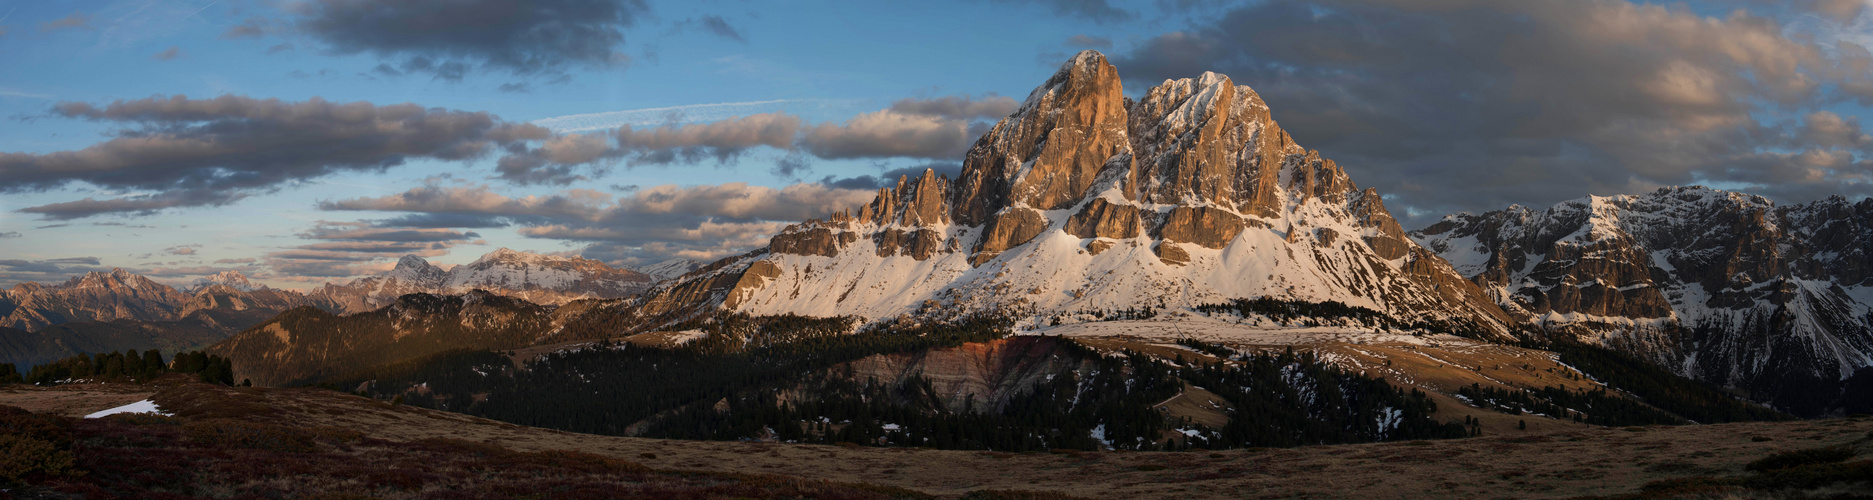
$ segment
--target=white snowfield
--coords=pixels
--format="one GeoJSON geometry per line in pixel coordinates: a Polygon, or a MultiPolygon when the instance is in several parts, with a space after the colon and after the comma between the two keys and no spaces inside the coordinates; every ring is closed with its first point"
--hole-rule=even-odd
{"type": "Polygon", "coordinates": [[[165,416],[171,415],[170,413],[163,411],[152,401],[147,399],[134,403],[89,414],[83,417],[89,419],[100,418],[111,415],[123,413],[142,414],[155,414],[165,416]]]}

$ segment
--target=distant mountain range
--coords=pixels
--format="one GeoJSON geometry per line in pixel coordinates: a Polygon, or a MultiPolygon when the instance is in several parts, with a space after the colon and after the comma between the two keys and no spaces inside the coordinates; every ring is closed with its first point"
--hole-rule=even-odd
{"type": "MultiPolygon", "coordinates": [[[[532,303],[556,305],[579,299],[610,299],[630,296],[649,287],[656,279],[645,273],[611,267],[593,260],[518,252],[502,248],[471,262],[445,271],[416,256],[405,256],[391,272],[342,284],[327,284],[304,294],[255,284],[238,271],[224,271],[177,289],[120,269],[77,276],[62,284],[23,283],[1,293],[0,297],[0,361],[24,366],[79,353],[145,349],[178,350],[206,345],[298,307],[309,306],[334,314],[352,314],[376,310],[409,293],[457,295],[477,290],[518,298],[532,303]]],[[[682,268],[685,260],[659,264],[660,273],[682,268]]]]}
{"type": "Polygon", "coordinates": [[[606,299],[632,296],[650,287],[657,279],[636,270],[614,268],[597,261],[576,257],[562,257],[519,252],[501,248],[474,261],[445,271],[414,255],[404,256],[393,269],[384,275],[362,278],[343,284],[326,284],[305,294],[311,304],[335,313],[348,314],[375,310],[393,302],[402,295],[413,293],[456,295],[479,289],[520,298],[538,304],[561,304],[580,299],[606,299]]]}

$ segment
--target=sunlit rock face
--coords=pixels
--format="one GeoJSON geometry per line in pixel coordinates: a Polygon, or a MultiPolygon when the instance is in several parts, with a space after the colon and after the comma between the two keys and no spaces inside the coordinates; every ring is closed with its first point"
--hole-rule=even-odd
{"type": "Polygon", "coordinates": [[[1214,72],[1161,83],[1136,102],[1126,99],[1117,71],[1100,53],[1087,51],[1073,57],[974,144],[955,180],[930,172],[902,178],[866,205],[790,226],[761,250],[725,260],[653,289],[634,305],[646,317],[729,309],[756,314],[857,315],[872,321],[947,317],[982,311],[1008,312],[1032,321],[1079,321],[1092,311],[1133,308],[1185,309],[1196,304],[1262,296],[1319,301],[1334,300],[1387,312],[1410,321],[1433,320],[1477,336],[1507,339],[1518,320],[1440,258],[1408,238],[1372,190],[1360,190],[1337,164],[1299,146],[1272,120],[1267,104],[1252,90],[1214,72]]]}

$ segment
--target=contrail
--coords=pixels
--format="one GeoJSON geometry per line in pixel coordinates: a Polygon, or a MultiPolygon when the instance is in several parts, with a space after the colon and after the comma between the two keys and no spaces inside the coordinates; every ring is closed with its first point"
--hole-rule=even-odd
{"type": "Polygon", "coordinates": [[[193,12],[189,15],[184,17],[183,20],[194,16],[218,3],[218,0],[216,0],[205,6],[193,12]]]}

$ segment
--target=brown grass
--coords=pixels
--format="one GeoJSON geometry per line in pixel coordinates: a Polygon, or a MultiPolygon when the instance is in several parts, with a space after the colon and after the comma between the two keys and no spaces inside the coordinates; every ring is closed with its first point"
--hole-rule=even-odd
{"type": "Polygon", "coordinates": [[[209,416],[208,406],[243,402],[265,406],[265,410],[247,409],[239,420],[297,427],[309,433],[352,431],[356,440],[315,438],[315,452],[277,453],[245,448],[212,448],[188,442],[182,428],[200,416],[133,424],[114,417],[105,425],[79,427],[88,442],[115,442],[124,449],[181,445],[195,454],[221,453],[187,462],[151,459],[118,468],[147,475],[149,487],[182,488],[154,477],[221,484],[224,492],[279,493],[286,497],[325,491],[408,498],[440,495],[431,484],[476,488],[507,485],[594,484],[644,491],[630,474],[677,475],[665,491],[677,496],[732,496],[732,489],[710,490],[708,495],[682,494],[724,482],[761,491],[825,491],[862,498],[929,495],[958,497],[977,492],[1036,492],[1094,498],[1333,497],[1379,498],[1462,497],[1557,498],[1630,495],[1649,483],[1691,490],[1729,491],[1735,484],[1694,480],[1746,475],[1745,464],[1778,452],[1836,446],[1852,447],[1864,457],[1873,451],[1873,418],[1643,428],[1645,432],[1586,426],[1486,433],[1482,438],[1299,448],[1183,452],[1016,453],[729,442],[696,442],[585,435],[538,429],[381,402],[323,390],[195,388],[156,395],[159,404],[175,400],[209,416]],[[506,476],[488,467],[515,460],[545,475],[538,481],[506,476]],[[269,467],[303,470],[302,462],[341,471],[267,480],[269,467]],[[575,465],[602,459],[611,465],[575,465]],[[626,464],[636,464],[654,472],[643,473],[626,464]],[[560,449],[579,453],[555,458],[560,449]]]}

